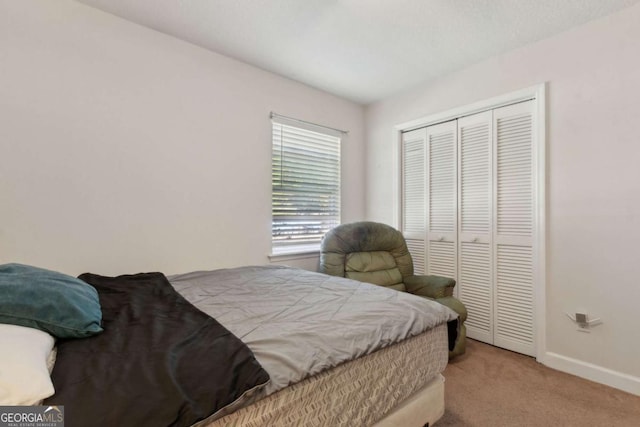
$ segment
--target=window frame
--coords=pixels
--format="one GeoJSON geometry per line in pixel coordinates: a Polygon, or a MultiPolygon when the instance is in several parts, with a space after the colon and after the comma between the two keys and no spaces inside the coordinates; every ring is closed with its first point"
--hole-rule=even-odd
{"type": "Polygon", "coordinates": [[[342,144],[346,132],[272,113],[272,162],[271,223],[271,257],[311,254],[316,254],[320,249],[320,242],[325,233],[341,222],[342,194],[341,168],[342,156],[342,144]],[[295,191],[290,184],[282,184],[284,162],[290,166],[298,167],[297,172],[291,172],[296,180],[301,178],[301,170],[317,163],[330,167],[315,175],[316,183],[313,179],[299,184],[311,189],[318,189],[316,195],[305,202],[320,210],[309,212],[309,206],[295,205],[288,225],[282,222],[278,223],[275,217],[280,216],[286,221],[283,211],[283,201],[294,204],[301,194],[294,195],[295,191]],[[311,161],[306,155],[297,160],[291,154],[291,150],[301,150],[313,156],[311,161]],[[280,233],[284,233],[289,237],[283,238],[276,234],[279,226],[280,233]],[[300,223],[305,220],[315,222],[306,226],[300,223]],[[294,216],[307,217],[295,220],[294,216]],[[302,225],[303,229],[293,230],[302,225]],[[286,232],[287,226],[292,228],[286,232]],[[295,135],[296,142],[291,138],[295,135]],[[280,183],[278,188],[277,182],[279,178],[280,183]],[[318,181],[324,181],[324,186],[318,181]],[[289,195],[282,195],[288,191],[289,195]],[[319,228],[318,232],[312,231],[319,228]],[[295,239],[300,239],[296,244],[295,239]]]}

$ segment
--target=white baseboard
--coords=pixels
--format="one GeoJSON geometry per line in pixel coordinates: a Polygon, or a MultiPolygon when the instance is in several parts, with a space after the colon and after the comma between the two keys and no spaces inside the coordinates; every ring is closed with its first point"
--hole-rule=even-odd
{"type": "Polygon", "coordinates": [[[542,360],[538,360],[548,367],[580,377],[615,388],[619,389],[632,394],[640,396],[640,377],[637,377],[615,371],[596,365],[551,352],[546,352],[542,360]]]}

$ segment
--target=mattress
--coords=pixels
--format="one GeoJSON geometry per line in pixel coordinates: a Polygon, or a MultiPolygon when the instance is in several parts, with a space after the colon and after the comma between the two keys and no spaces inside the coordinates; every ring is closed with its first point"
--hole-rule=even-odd
{"type": "Polygon", "coordinates": [[[446,322],[455,319],[457,315],[440,304],[405,293],[347,279],[278,266],[263,266],[190,273],[169,277],[171,284],[191,303],[216,319],[247,344],[272,379],[261,395],[254,396],[255,403],[243,408],[231,406],[226,413],[208,419],[212,426],[233,425],[283,425],[372,425],[399,404],[420,390],[443,371],[448,359],[448,340],[446,322]]]}
{"type": "Polygon", "coordinates": [[[189,273],[169,277],[170,284],[191,303],[214,318],[246,344],[272,379],[264,390],[269,394],[340,364],[366,355],[455,319],[458,315],[443,305],[406,293],[352,280],[281,266],[254,266],[189,273]]]}

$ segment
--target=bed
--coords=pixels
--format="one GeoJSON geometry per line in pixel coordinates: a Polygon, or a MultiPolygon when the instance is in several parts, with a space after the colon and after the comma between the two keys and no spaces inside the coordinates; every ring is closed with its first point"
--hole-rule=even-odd
{"type": "MultiPolygon", "coordinates": [[[[124,407],[121,414],[132,414],[146,404],[145,416],[158,410],[164,391],[136,391],[132,399],[130,392],[131,384],[124,384],[132,375],[139,382],[161,383],[148,368],[162,364],[130,365],[122,359],[132,359],[140,355],[123,356],[120,350],[87,349],[88,342],[113,342],[115,335],[126,346],[129,327],[120,330],[108,322],[133,306],[135,327],[148,322],[136,311],[148,305],[145,298],[136,306],[113,298],[122,298],[121,289],[143,289],[132,285],[150,280],[167,281],[172,289],[158,299],[173,313],[185,311],[186,301],[195,307],[194,316],[208,315],[232,334],[195,335],[189,345],[199,345],[209,340],[208,336],[237,338],[246,348],[237,348],[223,358],[240,360],[250,368],[236,376],[236,363],[210,372],[209,349],[190,348],[178,366],[193,369],[189,375],[177,370],[183,378],[188,377],[199,394],[204,385],[217,386],[228,381],[234,395],[220,400],[215,408],[199,413],[183,403],[173,409],[167,404],[165,417],[176,411],[180,415],[168,425],[225,426],[334,426],[339,425],[414,426],[432,425],[444,412],[444,380],[441,374],[447,364],[450,327],[457,315],[444,306],[412,295],[346,279],[280,266],[255,266],[190,273],[165,277],[136,275],[116,278],[88,275],[79,276],[98,290],[104,318],[104,331],[88,339],[64,339],[58,341],[58,357],[52,375],[57,393],[43,401],[45,405],[64,405],[70,425],[83,425],[75,418],[102,415],[98,424],[109,425],[117,415],[117,407],[124,407]],[[120,365],[128,369],[130,374],[122,375],[120,365]],[[122,286],[113,284],[125,277],[122,286]],[[104,374],[99,380],[95,376],[99,371],[104,374]],[[235,380],[229,382],[230,371],[235,380]]],[[[155,333],[138,331],[134,342],[144,341],[155,333]]],[[[164,353],[161,360],[174,360],[164,353]]],[[[129,425],[142,425],[140,418],[129,425]]],[[[203,392],[197,396],[209,399],[209,395],[203,392]]],[[[151,346],[160,346],[156,340],[151,346]]]]}

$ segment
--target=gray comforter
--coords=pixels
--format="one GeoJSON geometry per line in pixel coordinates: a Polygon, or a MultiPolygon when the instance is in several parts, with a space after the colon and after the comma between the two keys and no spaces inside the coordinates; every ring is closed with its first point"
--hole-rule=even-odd
{"type": "Polygon", "coordinates": [[[266,390],[268,394],[347,361],[360,357],[454,319],[458,316],[445,306],[413,295],[347,279],[280,266],[260,266],[197,272],[171,276],[169,280],[176,290],[198,308],[213,317],[249,346],[259,362],[272,378],[266,390]]]}

